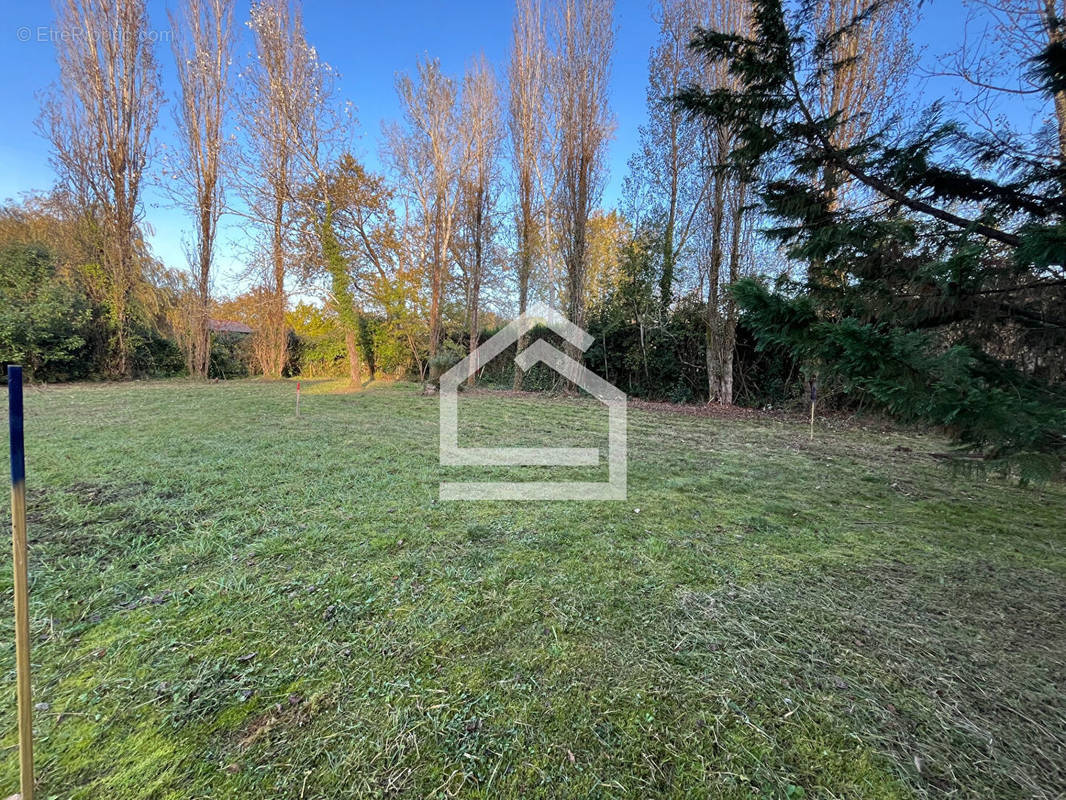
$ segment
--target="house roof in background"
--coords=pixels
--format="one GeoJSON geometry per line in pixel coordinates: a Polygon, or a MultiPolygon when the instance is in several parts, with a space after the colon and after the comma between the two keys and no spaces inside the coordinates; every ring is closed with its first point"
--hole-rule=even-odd
{"type": "Polygon", "coordinates": [[[208,326],[211,331],[218,332],[236,333],[249,334],[253,332],[252,328],[245,324],[237,321],[225,320],[209,319],[208,326]]]}

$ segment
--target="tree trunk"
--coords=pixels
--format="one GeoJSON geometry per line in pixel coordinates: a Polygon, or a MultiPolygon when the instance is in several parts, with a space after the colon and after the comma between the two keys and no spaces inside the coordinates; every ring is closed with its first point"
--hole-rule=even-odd
{"type": "MultiPolygon", "coordinates": [[[[733,405],[733,367],[737,322],[737,310],[735,301],[727,288],[723,298],[725,308],[724,319],[722,320],[718,354],[718,402],[723,405],[733,405]]],[[[733,206],[731,218],[731,243],[729,259],[729,285],[739,281],[743,242],[744,205],[746,201],[748,187],[746,183],[740,182],[734,189],[733,206]]]]}
{"type": "MultiPolygon", "coordinates": [[[[582,153],[576,176],[576,189],[570,201],[572,218],[570,222],[572,238],[566,256],[568,303],[568,315],[571,321],[580,328],[585,328],[585,301],[587,258],[587,246],[590,186],[592,167],[591,157],[586,153],[582,153]]],[[[564,351],[578,365],[583,364],[584,352],[574,344],[567,342],[564,351]]],[[[577,391],[576,374],[565,375],[568,391],[577,391]]]]}
{"type": "Polygon", "coordinates": [[[431,266],[431,296],[429,330],[429,354],[431,358],[437,354],[441,332],[441,304],[442,298],[443,266],[447,255],[443,251],[443,206],[445,199],[443,195],[438,194],[434,213],[433,248],[433,262],[431,266]]]}
{"type": "Polygon", "coordinates": [[[473,388],[476,382],[477,374],[480,367],[477,352],[479,335],[478,324],[478,311],[475,306],[471,316],[468,334],[470,339],[469,346],[471,357],[471,367],[466,382],[468,387],[473,388]]]}
{"type": "Polygon", "coordinates": [[[473,388],[475,384],[479,367],[477,360],[477,352],[479,341],[480,276],[482,267],[482,245],[481,238],[483,234],[480,217],[476,226],[475,257],[475,262],[467,304],[468,308],[468,324],[469,352],[471,356],[471,367],[466,381],[469,388],[473,388]]]}
{"type": "MultiPolygon", "coordinates": [[[[528,300],[529,278],[532,266],[532,254],[527,244],[523,249],[521,256],[523,262],[519,276],[519,313],[524,314],[527,308],[528,300]]],[[[521,391],[524,378],[524,371],[515,362],[514,369],[513,391],[521,391]]],[[[524,350],[527,345],[527,338],[524,334],[519,337],[516,347],[516,356],[524,350]]]]}
{"type": "Polygon", "coordinates": [[[284,278],[285,272],[283,238],[284,201],[280,199],[275,203],[275,216],[273,222],[272,253],[273,277],[274,283],[273,287],[272,307],[268,316],[269,322],[269,362],[264,370],[268,377],[280,378],[283,373],[287,352],[287,341],[284,316],[285,308],[284,278]]]}
{"type": "MultiPolygon", "coordinates": [[[[724,247],[722,243],[725,213],[725,189],[726,177],[724,173],[720,172],[713,177],[714,185],[714,194],[711,225],[712,236],[710,262],[708,269],[708,288],[706,312],[706,357],[708,372],[708,403],[717,402],[721,393],[721,376],[723,367],[721,358],[722,316],[719,301],[721,274],[724,247]]],[[[716,164],[723,164],[728,151],[728,142],[723,132],[717,132],[717,143],[716,164]]]]}
{"type": "Polygon", "coordinates": [[[722,359],[721,378],[721,390],[719,402],[723,405],[733,405],[733,372],[734,348],[735,338],[731,333],[727,338],[724,349],[724,358],[722,359]]]}
{"type": "Polygon", "coordinates": [[[211,223],[209,210],[204,208],[200,216],[201,237],[196,292],[197,307],[193,333],[191,373],[193,377],[204,379],[208,377],[210,362],[210,332],[209,327],[211,251],[213,240],[210,227],[211,223]]]}
{"type": "Polygon", "coordinates": [[[361,388],[362,384],[362,376],[361,363],[356,334],[357,333],[350,328],[345,331],[345,338],[349,368],[350,379],[351,385],[357,388],[361,388]]]}
{"type": "Polygon", "coordinates": [[[208,376],[210,367],[210,354],[211,346],[207,304],[201,301],[200,307],[197,315],[196,326],[194,334],[192,375],[205,380],[208,376]]]}
{"type": "Polygon", "coordinates": [[[678,154],[676,123],[672,115],[671,120],[674,130],[671,140],[671,163],[670,186],[667,216],[663,238],[663,264],[660,285],[660,296],[662,308],[667,310],[672,300],[672,291],[675,268],[675,234],[678,199],[678,154]]]}
{"type": "Polygon", "coordinates": [[[706,359],[708,374],[708,403],[723,403],[726,380],[726,361],[732,359],[727,357],[727,352],[731,353],[731,348],[725,348],[725,330],[721,316],[717,315],[714,320],[709,321],[706,346],[706,359]]]}
{"type": "MultiPolygon", "coordinates": [[[[1064,23],[1056,8],[1055,0],[1044,0],[1044,22],[1049,44],[1055,46],[1061,46],[1066,38],[1066,32],[1063,28],[1064,23]]],[[[1066,91],[1060,90],[1053,93],[1059,149],[1059,156],[1060,162],[1066,162],[1066,91]]]]}

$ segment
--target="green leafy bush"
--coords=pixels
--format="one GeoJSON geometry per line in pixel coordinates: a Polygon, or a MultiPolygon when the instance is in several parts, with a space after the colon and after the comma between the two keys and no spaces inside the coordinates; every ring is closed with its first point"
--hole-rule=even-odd
{"type": "Polygon", "coordinates": [[[32,380],[53,381],[85,377],[89,371],[89,358],[86,345],[88,334],[86,330],[92,317],[89,301],[83,293],[57,279],[55,265],[50,253],[43,247],[31,245],[11,245],[0,251],[0,362],[23,364],[32,380]]]}

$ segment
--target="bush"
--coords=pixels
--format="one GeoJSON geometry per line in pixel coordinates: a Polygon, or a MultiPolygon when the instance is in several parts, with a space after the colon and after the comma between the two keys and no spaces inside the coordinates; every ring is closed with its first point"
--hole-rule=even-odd
{"type": "Polygon", "coordinates": [[[89,300],[78,289],[57,280],[54,259],[45,248],[33,245],[11,245],[0,251],[0,362],[24,364],[29,379],[45,381],[66,380],[85,377],[89,373],[90,359],[87,346],[88,328],[92,318],[89,300]]]}
{"type": "Polygon", "coordinates": [[[344,332],[336,315],[331,309],[314,306],[306,303],[299,303],[287,316],[287,321],[292,330],[289,336],[289,360],[285,374],[309,377],[340,377],[348,374],[347,353],[344,332]]]}
{"type": "Polygon", "coordinates": [[[442,343],[436,354],[428,359],[428,367],[429,371],[428,378],[429,382],[435,386],[439,386],[441,376],[466,356],[466,351],[462,344],[450,339],[445,339],[442,343]]]}
{"type": "Polygon", "coordinates": [[[247,334],[222,332],[212,335],[208,377],[219,379],[241,378],[254,374],[255,370],[254,354],[251,347],[251,336],[247,334]]]}
{"type": "Polygon", "coordinates": [[[133,338],[132,369],[134,375],[140,377],[162,378],[185,374],[186,366],[184,353],[175,341],[164,337],[154,330],[145,328],[135,331],[133,338]]]}

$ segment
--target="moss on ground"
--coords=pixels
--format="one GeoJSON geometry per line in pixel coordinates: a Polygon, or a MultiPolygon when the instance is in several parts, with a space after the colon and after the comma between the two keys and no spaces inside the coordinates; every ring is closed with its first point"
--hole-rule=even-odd
{"type": "MultiPolygon", "coordinates": [[[[1058,485],[1029,488],[954,475],[928,455],[946,446],[934,437],[854,427],[823,430],[810,443],[804,425],[780,420],[731,421],[630,409],[629,500],[615,503],[440,503],[438,480],[485,476],[486,470],[437,466],[437,403],[409,385],[376,386],[355,395],[305,380],[301,418],[293,416],[293,385],[248,381],[217,384],[170,382],[48,387],[27,394],[34,678],[40,796],[57,798],[388,797],[1057,797],[1066,792],[1066,489],[1058,485]]],[[[461,400],[462,443],[600,445],[606,423],[594,402],[480,394],[461,400]]],[[[0,707],[0,796],[16,787],[14,708],[0,707]]],[[[8,635],[0,648],[0,688],[13,698],[13,648],[8,635]]],[[[513,468],[516,480],[549,473],[539,468],[513,468]]],[[[600,479],[605,470],[581,468],[574,475],[600,479]]],[[[0,586],[10,605],[9,565],[0,586]]]]}

